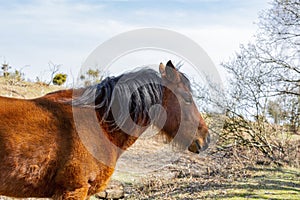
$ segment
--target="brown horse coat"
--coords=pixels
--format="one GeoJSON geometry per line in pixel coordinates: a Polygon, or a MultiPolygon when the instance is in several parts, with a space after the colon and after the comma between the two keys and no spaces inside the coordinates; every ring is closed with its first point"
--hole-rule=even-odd
{"type": "MultiPolygon", "coordinates": [[[[0,123],[0,159],[1,163],[0,168],[0,194],[16,197],[31,197],[74,196],[85,196],[89,190],[89,194],[93,194],[104,189],[109,178],[113,174],[113,169],[101,163],[90,154],[80,140],[74,124],[72,112],[72,106],[55,102],[49,95],[35,100],[22,100],[0,97],[0,114],[1,118],[0,123]]],[[[106,152],[114,163],[118,156],[117,152],[106,152]]],[[[55,98],[61,98],[57,94],[55,98]]]]}

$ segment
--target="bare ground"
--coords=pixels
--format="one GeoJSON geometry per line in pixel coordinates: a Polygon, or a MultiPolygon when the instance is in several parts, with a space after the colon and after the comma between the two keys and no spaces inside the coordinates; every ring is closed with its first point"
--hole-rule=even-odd
{"type": "Polygon", "coordinates": [[[118,180],[123,183],[125,190],[125,199],[229,199],[292,199],[296,200],[300,199],[300,171],[299,166],[293,168],[287,167],[279,167],[273,164],[258,153],[250,149],[233,149],[226,151],[217,150],[216,145],[212,145],[207,151],[198,155],[185,151],[179,151],[175,152],[176,156],[171,157],[169,153],[167,158],[157,150],[166,144],[156,138],[148,138],[146,137],[141,139],[128,150],[120,160],[117,166],[117,170],[113,177],[114,180],[118,180]]]}

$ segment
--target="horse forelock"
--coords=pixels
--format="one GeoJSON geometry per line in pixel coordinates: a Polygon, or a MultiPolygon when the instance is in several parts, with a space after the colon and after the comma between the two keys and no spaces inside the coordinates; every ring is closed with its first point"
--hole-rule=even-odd
{"type": "Polygon", "coordinates": [[[101,83],[87,87],[81,95],[72,102],[73,106],[86,107],[94,108],[97,112],[101,110],[102,120],[108,122],[115,128],[120,128],[126,121],[130,117],[136,123],[147,123],[149,120],[149,110],[152,105],[161,104],[162,100],[162,87],[160,75],[155,71],[149,68],[145,68],[137,71],[126,73],[116,77],[109,77],[104,79],[101,83]]]}

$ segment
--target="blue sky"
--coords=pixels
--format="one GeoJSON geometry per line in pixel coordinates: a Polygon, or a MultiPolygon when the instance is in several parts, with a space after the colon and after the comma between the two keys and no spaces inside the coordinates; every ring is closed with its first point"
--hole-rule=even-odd
{"type": "Polygon", "coordinates": [[[216,65],[233,55],[240,43],[247,43],[258,27],[253,23],[258,21],[258,12],[269,7],[268,0],[177,0],[155,1],[125,0],[87,0],[83,1],[75,0],[14,0],[8,1],[0,0],[0,22],[1,26],[0,37],[0,62],[6,61],[14,68],[23,70],[27,77],[33,80],[38,76],[42,79],[46,79],[49,61],[61,65],[61,71],[76,76],[81,65],[88,56],[98,45],[114,36],[123,32],[139,28],[150,27],[166,28],[188,36],[205,49],[216,65]]]}

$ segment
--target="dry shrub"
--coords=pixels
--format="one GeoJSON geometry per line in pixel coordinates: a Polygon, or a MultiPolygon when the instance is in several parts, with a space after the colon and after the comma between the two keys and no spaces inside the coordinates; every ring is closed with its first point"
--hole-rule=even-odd
{"type": "Polygon", "coordinates": [[[224,125],[223,130],[219,136],[218,145],[219,150],[227,151],[232,153],[239,151],[238,157],[243,157],[258,163],[262,162],[267,163],[271,162],[281,166],[283,165],[300,166],[299,159],[300,155],[299,151],[300,147],[300,137],[286,130],[284,126],[275,125],[268,123],[262,119],[258,119],[258,120],[254,122],[246,120],[240,117],[234,118],[226,118],[224,125]]]}

